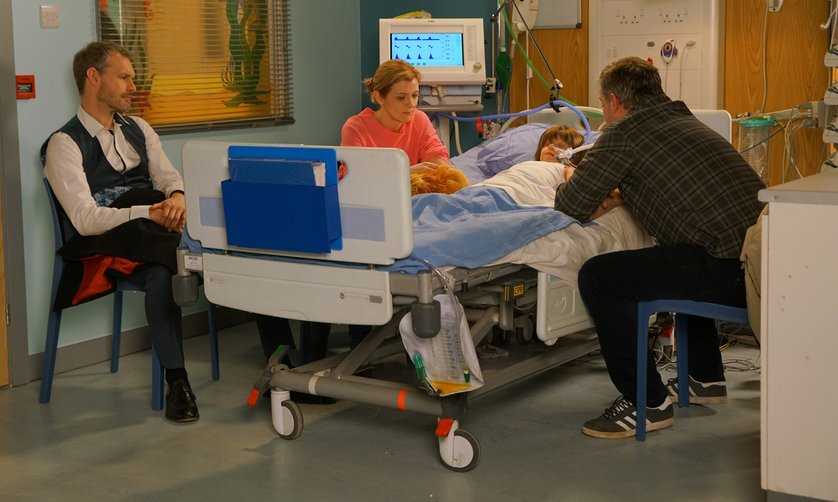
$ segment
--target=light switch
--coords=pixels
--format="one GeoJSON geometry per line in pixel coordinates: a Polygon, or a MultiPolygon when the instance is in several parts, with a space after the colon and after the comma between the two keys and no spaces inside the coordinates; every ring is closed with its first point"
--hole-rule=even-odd
{"type": "Polygon", "coordinates": [[[40,5],[40,26],[43,28],[58,28],[60,25],[59,7],[55,5],[40,5]]]}

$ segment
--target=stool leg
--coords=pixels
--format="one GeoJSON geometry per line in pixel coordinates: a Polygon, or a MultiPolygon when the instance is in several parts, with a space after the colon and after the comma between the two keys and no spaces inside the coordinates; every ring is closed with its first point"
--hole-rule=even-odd
{"type": "Polygon", "coordinates": [[[650,314],[643,308],[642,304],[638,303],[637,316],[637,346],[636,369],[637,380],[636,383],[636,441],[645,441],[646,435],[646,408],[645,404],[647,399],[647,376],[646,371],[648,352],[648,321],[650,314]]]}
{"type": "Polygon", "coordinates": [[[118,372],[119,364],[121,337],[121,324],[123,300],[123,292],[118,290],[113,293],[113,321],[112,342],[111,373],[115,373],[118,372]]]}
{"type": "Polygon", "coordinates": [[[43,404],[50,402],[57,350],[58,339],[61,317],[61,311],[50,311],[48,320],[47,335],[46,339],[42,372],[42,378],[39,398],[39,402],[43,404]]]}
{"type": "Polygon", "coordinates": [[[676,314],[676,330],[677,356],[676,361],[678,384],[678,391],[679,407],[689,407],[689,382],[688,325],[688,314],[676,314]]]}
{"type": "Polygon", "coordinates": [[[219,380],[220,376],[219,353],[216,320],[217,309],[213,303],[208,303],[208,326],[211,348],[211,356],[212,378],[214,380],[219,380]]]}

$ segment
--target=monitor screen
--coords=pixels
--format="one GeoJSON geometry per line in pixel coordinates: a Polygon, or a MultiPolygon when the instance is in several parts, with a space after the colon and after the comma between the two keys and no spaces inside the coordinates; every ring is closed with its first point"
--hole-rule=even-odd
{"type": "Polygon", "coordinates": [[[379,19],[379,64],[391,59],[403,60],[416,67],[422,73],[422,85],[484,85],[486,80],[485,45],[483,34],[483,19],[478,18],[470,19],[425,18],[421,19],[379,19]]]}
{"type": "Polygon", "coordinates": [[[464,52],[463,33],[390,33],[390,49],[391,59],[401,59],[417,67],[440,66],[464,66],[464,52]]]}

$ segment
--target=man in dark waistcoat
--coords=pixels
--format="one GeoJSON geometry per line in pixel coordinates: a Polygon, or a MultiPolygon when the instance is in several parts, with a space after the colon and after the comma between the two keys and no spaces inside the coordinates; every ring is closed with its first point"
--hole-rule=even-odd
{"type": "Polygon", "coordinates": [[[185,367],[182,343],[181,311],[172,298],[171,280],[174,251],[184,226],[186,217],[182,178],[163,151],[159,137],[143,118],[126,116],[135,90],[133,68],[130,54],[117,43],[93,42],[75,54],[72,71],[80,94],[80,104],[76,115],[49,138],[43,149],[44,173],[72,228],[78,235],[67,243],[90,253],[117,254],[113,249],[124,248],[124,235],[139,227],[138,249],[127,252],[137,256],[120,256],[141,262],[127,279],[142,287],[145,292],[145,311],[154,346],[163,367],[167,384],[165,419],[174,422],[194,422],[200,417],[185,367]]]}

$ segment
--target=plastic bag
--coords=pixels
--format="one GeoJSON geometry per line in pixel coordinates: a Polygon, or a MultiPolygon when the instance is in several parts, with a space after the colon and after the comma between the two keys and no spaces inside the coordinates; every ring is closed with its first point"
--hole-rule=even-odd
{"type": "Polygon", "coordinates": [[[440,331],[434,338],[420,338],[413,331],[411,314],[407,314],[400,322],[399,329],[403,343],[416,369],[420,385],[433,394],[444,396],[474,390],[483,385],[483,378],[467,321],[462,306],[445,293],[434,297],[441,305],[441,324],[440,331]]]}

